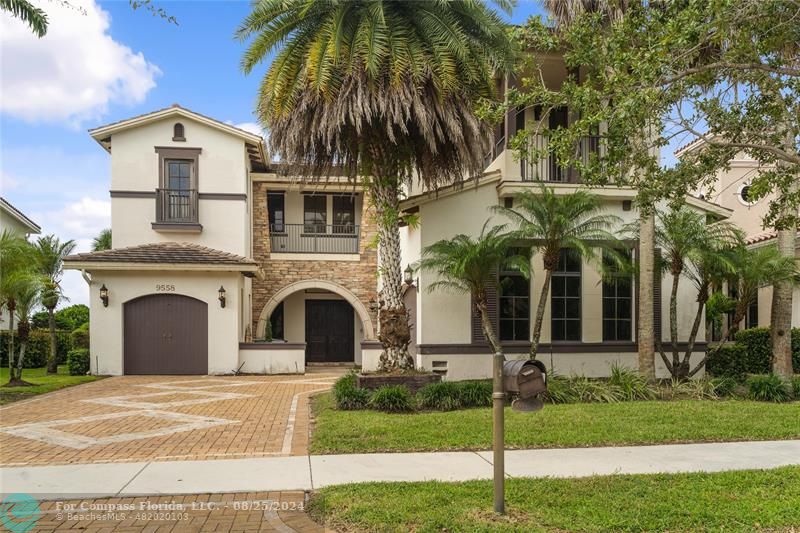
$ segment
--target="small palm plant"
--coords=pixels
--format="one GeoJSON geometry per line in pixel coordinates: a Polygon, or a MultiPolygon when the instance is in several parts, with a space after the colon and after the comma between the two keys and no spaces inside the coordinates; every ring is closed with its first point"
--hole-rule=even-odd
{"type": "Polygon", "coordinates": [[[560,194],[542,184],[538,191],[526,191],[514,198],[514,207],[497,206],[493,209],[517,225],[516,238],[532,243],[532,249],[542,257],[545,274],[538,302],[532,336],[531,357],[535,358],[540,340],[542,323],[553,271],[557,269],[562,249],[570,249],[584,258],[596,259],[596,249],[605,250],[620,263],[622,258],[618,251],[622,246],[611,230],[622,222],[618,217],[604,213],[598,197],[586,191],[579,191],[569,194],[560,194]]]}
{"type": "MultiPolygon", "coordinates": [[[[41,302],[41,297],[44,278],[35,274],[19,277],[15,296],[16,304],[16,312],[19,320],[18,329],[18,336],[20,347],[15,367],[8,363],[11,371],[9,382],[12,386],[32,385],[22,380],[23,365],[31,328],[30,319],[33,311],[41,302]]],[[[13,359],[11,352],[8,358],[13,359]]]]}
{"type": "Polygon", "coordinates": [[[39,273],[45,278],[45,283],[42,291],[41,302],[48,312],[48,322],[50,334],[50,352],[47,363],[47,372],[53,374],[57,372],[55,308],[63,297],[61,289],[60,282],[63,272],[63,259],[74,251],[76,244],[72,239],[62,243],[55,235],[47,235],[38,239],[33,246],[39,273]]]}
{"type": "Polygon", "coordinates": [[[530,260],[528,256],[512,253],[516,240],[513,234],[505,233],[506,225],[489,226],[488,219],[476,239],[462,233],[450,239],[441,240],[426,247],[418,266],[419,270],[428,271],[436,275],[437,280],[429,285],[428,290],[449,290],[470,294],[481,319],[482,330],[492,349],[496,354],[501,348],[488,310],[487,289],[495,285],[498,268],[504,264],[516,269],[526,278],[530,276],[530,260]]]}
{"type": "Polygon", "coordinates": [[[92,244],[92,252],[108,250],[112,248],[112,230],[107,228],[103,230],[93,239],[92,244]]]}

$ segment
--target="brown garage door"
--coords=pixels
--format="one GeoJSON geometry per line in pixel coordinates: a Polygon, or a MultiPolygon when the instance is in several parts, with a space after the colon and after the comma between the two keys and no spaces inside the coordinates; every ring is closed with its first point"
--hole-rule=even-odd
{"type": "Polygon", "coordinates": [[[141,297],[124,304],[124,374],[208,374],[208,316],[206,303],[186,296],[170,294],[158,294],[141,297]]]}

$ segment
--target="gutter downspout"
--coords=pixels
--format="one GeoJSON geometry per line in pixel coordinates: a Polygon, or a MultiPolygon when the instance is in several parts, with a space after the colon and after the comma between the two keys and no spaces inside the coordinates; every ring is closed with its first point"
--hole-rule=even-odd
{"type": "Polygon", "coordinates": [[[81,274],[83,278],[90,287],[92,283],[92,280],[91,276],[87,273],[85,269],[81,269],[81,274]]]}

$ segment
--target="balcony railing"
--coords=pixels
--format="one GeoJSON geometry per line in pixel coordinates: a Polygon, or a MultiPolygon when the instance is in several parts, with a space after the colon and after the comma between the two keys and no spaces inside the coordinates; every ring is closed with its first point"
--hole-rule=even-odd
{"type": "Polygon", "coordinates": [[[197,190],[193,189],[156,189],[156,221],[159,223],[198,223],[198,197],[197,190]]]}
{"type": "MultiPolygon", "coordinates": [[[[523,181],[541,181],[571,183],[577,183],[581,181],[578,169],[573,166],[563,166],[558,164],[555,154],[550,152],[548,137],[537,135],[533,138],[531,149],[539,154],[545,154],[538,161],[520,160],[520,172],[523,181]]],[[[580,139],[576,147],[577,158],[584,166],[589,163],[592,154],[600,154],[601,146],[601,136],[587,136],[580,139]]]]}
{"type": "Polygon", "coordinates": [[[359,226],[355,225],[294,224],[270,224],[270,233],[271,253],[318,253],[341,254],[356,254],[359,250],[359,226]]]}

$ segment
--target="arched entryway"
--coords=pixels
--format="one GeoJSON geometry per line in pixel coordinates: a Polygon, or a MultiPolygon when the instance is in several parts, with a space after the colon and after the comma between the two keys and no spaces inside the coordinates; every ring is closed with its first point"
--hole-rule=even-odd
{"type": "Polygon", "coordinates": [[[208,310],[205,302],[187,296],[176,294],[152,294],[133,299],[123,304],[124,330],[123,369],[124,374],[172,374],[179,375],[188,374],[203,375],[208,373],[208,310]]]}
{"type": "Polygon", "coordinates": [[[335,283],[319,280],[306,280],[288,285],[275,293],[262,309],[256,329],[257,338],[262,339],[270,337],[274,340],[284,340],[289,343],[306,343],[306,363],[361,363],[361,342],[374,340],[374,327],[367,308],[351,291],[335,283]]]}

